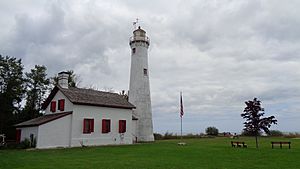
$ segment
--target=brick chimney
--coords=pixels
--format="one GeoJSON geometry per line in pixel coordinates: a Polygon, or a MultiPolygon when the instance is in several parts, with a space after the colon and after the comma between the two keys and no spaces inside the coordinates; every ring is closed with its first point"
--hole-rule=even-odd
{"type": "Polygon", "coordinates": [[[69,73],[64,71],[60,72],[58,74],[58,85],[63,88],[68,89],[68,83],[69,73]]]}

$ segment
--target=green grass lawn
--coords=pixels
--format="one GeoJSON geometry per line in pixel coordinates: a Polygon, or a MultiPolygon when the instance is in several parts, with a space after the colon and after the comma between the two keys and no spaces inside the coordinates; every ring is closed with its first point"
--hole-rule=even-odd
{"type": "Polygon", "coordinates": [[[177,146],[178,140],[171,140],[157,141],[154,143],[130,145],[80,148],[37,150],[0,150],[0,169],[15,169],[19,168],[42,169],[56,168],[71,169],[101,168],[106,169],[153,169],[157,168],[166,169],[192,169],[196,168],[207,169],[294,169],[300,169],[300,139],[272,138],[259,138],[260,145],[259,150],[255,148],[255,138],[239,138],[238,141],[244,141],[248,144],[249,148],[232,148],[230,144],[231,138],[202,138],[200,139],[191,139],[183,140],[188,144],[185,146],[177,146]],[[270,141],[280,141],[292,141],[292,148],[288,149],[285,145],[283,149],[277,148],[271,149],[270,141]]]}

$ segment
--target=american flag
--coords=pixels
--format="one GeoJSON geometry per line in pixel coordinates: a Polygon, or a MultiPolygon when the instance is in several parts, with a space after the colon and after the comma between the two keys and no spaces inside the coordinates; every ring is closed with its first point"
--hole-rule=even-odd
{"type": "Polygon", "coordinates": [[[184,114],[183,107],[182,94],[182,92],[180,92],[180,117],[182,118],[184,114]]]}

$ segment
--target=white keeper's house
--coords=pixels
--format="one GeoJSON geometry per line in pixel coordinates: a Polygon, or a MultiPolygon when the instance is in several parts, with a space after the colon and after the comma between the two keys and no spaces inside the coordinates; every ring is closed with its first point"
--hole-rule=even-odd
{"type": "Polygon", "coordinates": [[[118,144],[132,144],[134,139],[132,131],[135,119],[132,113],[135,106],[130,103],[122,96],[116,93],[103,92],[90,89],[85,89],[72,87],[68,87],[67,79],[69,75],[65,72],[61,72],[59,75],[59,85],[54,88],[44,103],[42,108],[45,110],[45,115],[16,125],[17,129],[17,140],[20,141],[26,138],[32,139],[36,139],[37,143],[35,147],[40,148],[63,147],[74,147],[78,146],[118,144]]]}
{"type": "Polygon", "coordinates": [[[149,39],[145,33],[140,27],[134,31],[129,43],[131,48],[131,66],[129,100],[119,94],[88,89],[72,87],[68,86],[68,75],[65,71],[58,74],[58,85],[54,87],[50,94],[41,108],[45,110],[45,115],[34,119],[17,124],[16,127],[17,142],[23,141],[26,137],[31,141],[36,140],[36,148],[69,147],[73,147],[97,145],[131,144],[137,141],[153,141],[153,130],[148,67],[148,55],[147,51],[149,46],[149,39]]]}

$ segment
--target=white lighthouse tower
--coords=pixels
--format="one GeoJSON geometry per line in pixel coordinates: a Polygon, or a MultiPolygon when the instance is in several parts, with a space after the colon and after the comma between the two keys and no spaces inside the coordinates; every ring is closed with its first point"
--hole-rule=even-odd
{"type": "Polygon", "coordinates": [[[149,38],[146,36],[146,32],[139,27],[133,31],[133,35],[130,39],[129,43],[131,48],[131,67],[130,76],[129,97],[129,101],[137,107],[134,111],[134,114],[138,119],[136,124],[135,133],[134,132],[137,141],[141,141],[145,142],[150,141],[154,141],[153,131],[152,114],[151,106],[150,89],[149,80],[148,57],[148,48],[150,44],[149,38]]]}

